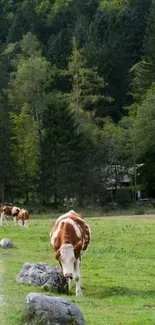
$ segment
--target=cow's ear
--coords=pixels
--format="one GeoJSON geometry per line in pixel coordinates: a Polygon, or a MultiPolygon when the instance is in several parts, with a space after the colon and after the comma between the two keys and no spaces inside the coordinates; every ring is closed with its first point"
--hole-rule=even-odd
{"type": "Polygon", "coordinates": [[[80,253],[82,249],[83,243],[81,240],[74,246],[74,253],[76,258],[79,258],[80,257],[80,253]]]}

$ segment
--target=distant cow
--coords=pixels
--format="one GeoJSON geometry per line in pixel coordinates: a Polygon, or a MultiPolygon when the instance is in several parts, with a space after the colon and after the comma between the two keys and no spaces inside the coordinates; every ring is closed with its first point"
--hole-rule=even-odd
{"type": "Polygon", "coordinates": [[[17,219],[18,222],[20,226],[27,227],[29,226],[29,212],[27,210],[23,209],[21,209],[18,214],[17,219]]]}
{"type": "Polygon", "coordinates": [[[82,295],[80,284],[80,271],[81,257],[81,253],[86,250],[89,244],[90,238],[90,229],[88,225],[82,217],[78,214],[72,210],[67,213],[59,217],[56,222],[50,233],[50,237],[52,246],[56,254],[56,258],[59,262],[63,272],[64,277],[69,278],[69,290],[70,288],[72,277],[76,282],[76,296],[82,295]]]}
{"type": "Polygon", "coordinates": [[[3,221],[7,221],[8,220],[8,216],[13,216],[14,222],[16,222],[17,217],[20,210],[20,208],[13,206],[2,206],[0,207],[1,219],[1,226],[3,222],[3,221]]]}

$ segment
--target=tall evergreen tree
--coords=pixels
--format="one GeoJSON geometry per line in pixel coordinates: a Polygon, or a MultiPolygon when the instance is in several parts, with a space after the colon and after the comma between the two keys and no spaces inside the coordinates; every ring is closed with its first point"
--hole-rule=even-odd
{"type": "Polygon", "coordinates": [[[72,54],[69,61],[68,68],[68,72],[71,79],[71,90],[69,94],[69,100],[71,104],[71,108],[72,108],[79,122],[84,125],[86,123],[91,119],[91,115],[87,112],[92,112],[92,116],[98,116],[101,109],[106,101],[111,101],[105,94],[105,90],[106,86],[103,78],[100,77],[95,68],[87,68],[87,64],[85,58],[77,47],[76,41],[77,40],[73,39],[73,49],[72,54]]]}
{"type": "MultiPolygon", "coordinates": [[[[113,6],[110,2],[102,6],[96,13],[90,27],[89,41],[87,43],[85,47],[85,54],[89,64],[92,65],[92,63],[96,65],[99,75],[103,77],[105,81],[108,85],[107,90],[107,96],[114,98],[113,102],[107,103],[104,110],[104,117],[109,115],[116,121],[120,120],[121,116],[126,113],[122,108],[129,103],[131,99],[128,90],[129,80],[127,76],[129,68],[132,66],[133,60],[132,54],[133,36],[133,31],[132,10],[126,6],[113,6]]],[[[100,110],[100,117],[102,113],[100,110]]]]}
{"type": "MultiPolygon", "coordinates": [[[[150,13],[148,17],[147,25],[143,50],[143,56],[141,61],[137,63],[132,67],[131,72],[132,73],[134,77],[133,76],[132,86],[134,99],[138,101],[141,101],[145,95],[147,90],[151,85],[154,80],[155,82],[155,44],[154,40],[155,26],[155,4],[154,0],[153,0],[150,9],[150,13]]],[[[148,9],[149,7],[149,2],[148,4],[148,9]]]]}
{"type": "Polygon", "coordinates": [[[0,171],[1,169],[0,178],[0,201],[3,202],[8,200],[12,200],[13,184],[13,172],[14,168],[12,159],[11,154],[12,149],[11,140],[11,124],[9,118],[9,107],[7,102],[7,98],[6,93],[5,95],[1,89],[0,92],[0,171]]]}
{"type": "Polygon", "coordinates": [[[155,145],[154,141],[155,133],[155,108],[154,110],[155,104],[155,83],[153,83],[151,87],[147,92],[145,98],[142,102],[138,107],[137,112],[137,116],[135,122],[135,131],[137,147],[140,149],[138,150],[139,156],[139,160],[144,164],[141,171],[142,179],[144,183],[146,188],[146,192],[150,195],[154,197],[155,193],[155,145]]]}
{"type": "Polygon", "coordinates": [[[78,132],[73,113],[70,112],[66,102],[60,99],[56,96],[51,98],[51,102],[43,115],[43,121],[44,135],[41,147],[41,155],[42,159],[41,164],[41,190],[42,196],[46,202],[53,197],[56,205],[65,197],[71,197],[80,192],[82,173],[84,173],[84,162],[86,158],[86,148],[84,145],[84,135],[78,132]]]}
{"type": "Polygon", "coordinates": [[[36,122],[33,117],[29,113],[29,108],[25,105],[22,110],[19,114],[11,113],[11,118],[13,123],[13,127],[12,131],[13,135],[12,140],[13,140],[12,147],[12,157],[14,160],[16,176],[16,183],[18,185],[15,191],[16,194],[19,198],[22,194],[25,198],[25,202],[29,202],[30,194],[34,193],[34,184],[36,188],[39,180],[39,154],[40,156],[39,147],[39,139],[37,131],[37,126],[36,122]]]}

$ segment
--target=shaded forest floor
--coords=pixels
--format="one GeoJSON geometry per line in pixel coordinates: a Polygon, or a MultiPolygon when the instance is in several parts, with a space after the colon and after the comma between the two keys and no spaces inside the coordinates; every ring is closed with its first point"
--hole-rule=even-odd
{"type": "MultiPolygon", "coordinates": [[[[76,304],[84,314],[87,325],[150,325],[155,324],[155,217],[152,215],[109,217],[98,218],[91,215],[88,221],[92,231],[92,237],[89,249],[83,257],[81,272],[82,281],[83,297],[75,297],[75,285],[73,285],[70,296],[62,295],[76,304]]],[[[0,248],[0,254],[4,264],[3,281],[5,296],[5,304],[3,307],[5,321],[5,325],[25,325],[24,315],[25,305],[25,297],[30,292],[40,292],[45,293],[42,288],[18,284],[16,282],[16,277],[25,262],[46,262],[54,265],[58,265],[50,246],[49,237],[49,233],[54,221],[54,215],[35,215],[31,214],[30,227],[25,229],[14,226],[12,221],[0,228],[0,239],[6,237],[12,240],[17,248],[6,250],[0,248]]],[[[86,218],[86,213],[82,215],[86,218]]]]}

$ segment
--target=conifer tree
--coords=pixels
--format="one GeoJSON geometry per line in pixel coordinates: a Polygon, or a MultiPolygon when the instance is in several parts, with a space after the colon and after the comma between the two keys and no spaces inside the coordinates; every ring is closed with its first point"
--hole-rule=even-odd
{"type": "Polygon", "coordinates": [[[75,113],[78,121],[82,124],[87,123],[89,119],[90,121],[92,116],[98,116],[98,112],[102,103],[103,106],[105,102],[111,100],[105,94],[105,90],[106,86],[103,78],[101,78],[95,68],[88,68],[85,58],[77,47],[77,44],[75,38],[73,40],[73,49],[72,54],[69,61],[68,68],[68,73],[70,77],[71,81],[71,90],[69,94],[69,100],[71,104],[71,107],[75,113]]]}
{"type": "Polygon", "coordinates": [[[41,192],[45,202],[54,197],[55,206],[60,202],[62,198],[73,196],[80,192],[81,186],[81,181],[83,181],[82,173],[85,173],[84,165],[87,151],[84,145],[84,134],[77,132],[77,125],[75,122],[74,114],[69,110],[67,102],[56,96],[51,98],[51,101],[48,106],[43,115],[43,124],[44,134],[41,146],[41,192]]]}
{"type": "Polygon", "coordinates": [[[22,109],[22,111],[18,114],[12,113],[11,117],[13,125],[12,131],[13,135],[12,140],[12,158],[14,161],[14,167],[16,175],[16,181],[17,187],[15,190],[16,195],[21,196],[22,194],[25,198],[25,202],[29,202],[29,197],[34,191],[34,183],[36,188],[39,180],[39,161],[40,157],[39,144],[39,139],[37,129],[37,124],[33,117],[29,113],[29,109],[26,104],[22,109]]]}
{"type": "Polygon", "coordinates": [[[155,80],[155,44],[154,40],[155,28],[155,1],[153,0],[150,9],[150,13],[148,17],[145,39],[143,51],[143,57],[141,61],[137,63],[132,67],[131,72],[134,76],[132,84],[133,94],[134,98],[136,101],[140,101],[145,97],[147,89],[148,89],[155,80]]]}

